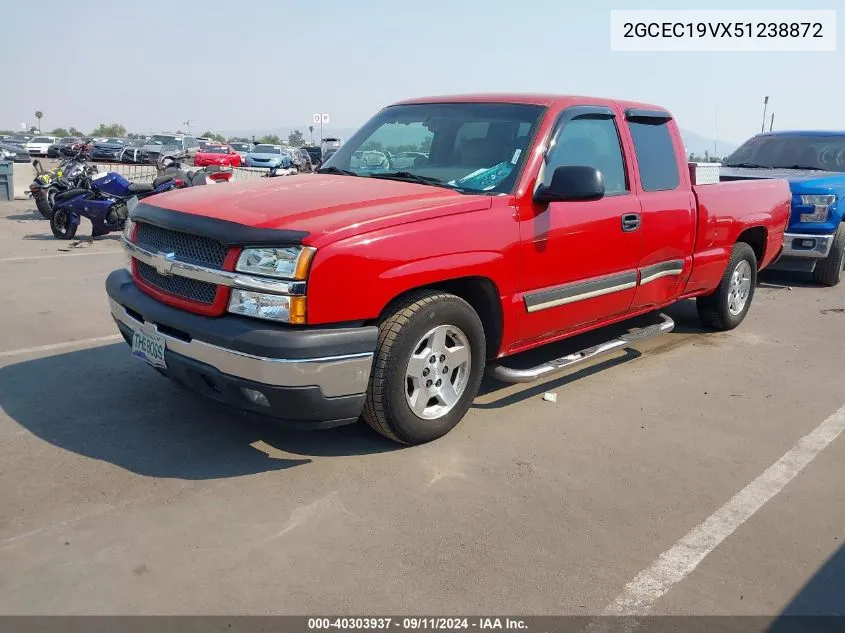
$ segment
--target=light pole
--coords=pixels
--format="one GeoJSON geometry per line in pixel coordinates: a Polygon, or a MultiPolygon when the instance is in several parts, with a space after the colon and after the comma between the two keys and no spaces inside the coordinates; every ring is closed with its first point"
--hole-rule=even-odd
{"type": "Polygon", "coordinates": [[[766,118],[767,104],[769,99],[768,95],[764,97],[764,102],[763,115],[761,127],[761,132],[762,134],[765,130],[765,122],[766,118]]]}

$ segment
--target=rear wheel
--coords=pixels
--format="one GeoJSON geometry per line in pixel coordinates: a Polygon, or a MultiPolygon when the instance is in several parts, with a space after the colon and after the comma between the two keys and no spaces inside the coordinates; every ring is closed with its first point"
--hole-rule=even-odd
{"type": "Polygon", "coordinates": [[[757,261],[755,253],[749,244],[742,242],[735,244],[725,272],[716,291],[709,295],[697,298],[697,310],[702,324],[714,330],[729,330],[738,326],[744,319],[750,307],[756,286],[757,270],[757,261]]]}
{"type": "Polygon", "coordinates": [[[365,421],[378,432],[401,443],[417,444],[433,440],[446,434],[463,418],[477,393],[482,377],[485,361],[485,335],[480,319],[469,303],[454,295],[435,291],[420,291],[407,296],[390,307],[379,327],[379,337],[363,415],[365,421]]]}
{"type": "Polygon", "coordinates": [[[38,210],[43,217],[48,220],[52,218],[52,212],[56,191],[54,187],[50,187],[45,191],[43,196],[36,197],[36,205],[38,210]]]}
{"type": "Polygon", "coordinates": [[[835,286],[841,281],[843,269],[845,266],[845,223],[841,223],[838,227],[833,239],[833,243],[830,252],[826,258],[817,262],[813,272],[813,281],[826,286],[835,286]]]}
{"type": "Polygon", "coordinates": [[[70,219],[70,214],[64,209],[55,210],[50,220],[50,224],[53,235],[58,239],[71,240],[75,235],[79,224],[71,224],[70,219]]]}

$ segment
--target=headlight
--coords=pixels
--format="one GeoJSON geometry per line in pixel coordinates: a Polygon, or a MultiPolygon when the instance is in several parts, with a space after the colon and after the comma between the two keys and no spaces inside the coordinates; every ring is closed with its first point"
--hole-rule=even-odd
{"type": "Polygon", "coordinates": [[[306,300],[304,296],[297,296],[279,295],[234,289],[232,289],[228,309],[230,313],[262,319],[297,324],[304,324],[306,319],[306,300]]]}
{"type": "Polygon", "coordinates": [[[308,268],[315,249],[308,247],[286,247],[284,248],[260,248],[246,249],[240,254],[236,266],[236,271],[246,273],[279,278],[302,280],[307,277],[308,268]]]}
{"type": "Polygon", "coordinates": [[[134,222],[131,217],[127,217],[124,228],[123,233],[124,238],[128,241],[131,241],[132,235],[134,228],[134,222]]]}
{"type": "Polygon", "coordinates": [[[801,199],[802,205],[813,206],[815,210],[811,213],[804,213],[800,214],[800,222],[823,222],[827,220],[830,207],[836,202],[836,195],[801,195],[801,199]]]}

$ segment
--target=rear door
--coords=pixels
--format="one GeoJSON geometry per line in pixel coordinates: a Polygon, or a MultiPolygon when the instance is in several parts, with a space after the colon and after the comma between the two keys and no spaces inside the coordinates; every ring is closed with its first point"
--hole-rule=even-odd
{"type": "Polygon", "coordinates": [[[637,166],[634,184],[641,206],[642,255],[638,266],[639,284],[631,306],[631,310],[640,310],[672,302],[681,292],[691,271],[696,219],[696,209],[678,129],[670,113],[660,110],[626,109],[623,133],[626,143],[630,143],[631,154],[637,166]]]}
{"type": "Polygon", "coordinates": [[[521,225],[524,313],[520,320],[520,341],[525,343],[559,335],[595,322],[623,314],[629,309],[636,290],[637,270],[641,252],[641,239],[638,222],[632,227],[629,220],[639,218],[640,204],[632,190],[630,168],[625,161],[618,129],[617,113],[607,106],[574,106],[564,110],[555,126],[538,180],[545,184],[549,182],[556,167],[564,165],[583,165],[597,167],[603,174],[606,191],[604,198],[588,201],[553,202],[544,205],[534,204],[533,217],[524,219],[521,225]]]}

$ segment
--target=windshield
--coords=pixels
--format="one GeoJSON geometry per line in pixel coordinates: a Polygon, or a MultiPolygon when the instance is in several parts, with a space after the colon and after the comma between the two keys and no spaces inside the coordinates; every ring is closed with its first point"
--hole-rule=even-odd
{"type": "Polygon", "coordinates": [[[161,135],[154,135],[146,142],[151,145],[170,145],[179,144],[179,140],[177,136],[161,135]]]}
{"type": "Polygon", "coordinates": [[[249,145],[246,143],[231,143],[230,145],[234,150],[239,151],[245,151],[243,152],[249,151],[249,145]]]}
{"type": "Polygon", "coordinates": [[[257,145],[253,151],[253,153],[260,154],[281,154],[281,148],[270,145],[262,145],[257,145]]]}
{"type": "Polygon", "coordinates": [[[64,145],[71,145],[76,143],[80,141],[77,137],[65,137],[59,140],[59,144],[64,145]]]}
{"type": "Polygon", "coordinates": [[[332,154],[321,170],[341,169],[350,171],[359,176],[385,177],[408,180],[452,188],[469,193],[506,193],[513,187],[544,108],[536,105],[496,103],[431,103],[391,106],[381,111],[350,139],[332,154]]]}
{"type": "Polygon", "coordinates": [[[111,144],[124,145],[125,143],[123,139],[117,138],[106,138],[105,143],[111,144]]]}
{"type": "Polygon", "coordinates": [[[725,166],[756,166],[765,168],[806,169],[845,172],[845,136],[837,135],[798,135],[782,136],[774,135],[772,136],[756,136],[746,142],[725,160],[725,166]]]}
{"type": "Polygon", "coordinates": [[[220,154],[228,154],[228,147],[223,146],[211,145],[207,145],[202,149],[203,153],[220,154]]]}
{"type": "Polygon", "coordinates": [[[54,139],[48,137],[38,136],[40,137],[35,137],[29,142],[36,143],[53,143],[54,139]]]}

